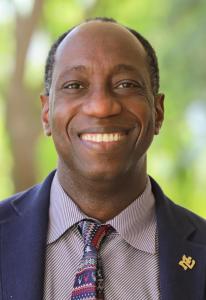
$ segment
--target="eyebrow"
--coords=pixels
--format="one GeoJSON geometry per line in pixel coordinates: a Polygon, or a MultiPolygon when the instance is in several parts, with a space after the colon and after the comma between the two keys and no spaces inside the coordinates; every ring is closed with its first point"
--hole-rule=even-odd
{"type": "Polygon", "coordinates": [[[113,74],[117,74],[122,72],[122,73],[126,72],[130,72],[135,73],[138,77],[141,84],[143,88],[146,88],[145,82],[143,78],[142,77],[141,73],[139,71],[135,66],[128,64],[120,64],[116,65],[113,69],[113,74]]]}
{"type": "MultiPolygon", "coordinates": [[[[119,64],[115,66],[114,65],[113,72],[113,73],[124,72],[126,71],[139,73],[137,69],[134,66],[126,64],[119,64]]],[[[75,65],[65,70],[68,72],[74,71],[78,71],[82,72],[88,70],[88,69],[89,68],[84,65],[75,65]]]]}
{"type": "Polygon", "coordinates": [[[74,72],[82,72],[82,73],[87,71],[87,67],[84,65],[75,65],[71,66],[66,66],[62,73],[59,74],[58,79],[58,80],[65,77],[68,74],[74,72]]]}
{"type": "Polygon", "coordinates": [[[120,64],[116,65],[113,69],[113,72],[115,73],[122,72],[126,72],[124,71],[129,72],[127,71],[131,72],[134,72],[139,74],[139,72],[134,66],[126,64],[120,64]]]}
{"type": "Polygon", "coordinates": [[[82,65],[74,65],[76,66],[72,66],[72,67],[67,69],[67,72],[76,71],[85,71],[87,69],[86,66],[82,65]]]}

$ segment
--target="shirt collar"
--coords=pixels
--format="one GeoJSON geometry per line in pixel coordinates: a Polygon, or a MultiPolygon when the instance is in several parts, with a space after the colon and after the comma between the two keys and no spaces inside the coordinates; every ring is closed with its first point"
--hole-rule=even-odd
{"type": "Polygon", "coordinates": [[[50,196],[49,219],[49,224],[47,240],[48,244],[52,243],[64,234],[64,232],[78,222],[87,217],[78,207],[65,192],[59,182],[58,177],[56,173],[53,179],[51,187],[50,196]]]}
{"type": "Polygon", "coordinates": [[[131,245],[137,249],[153,254],[157,253],[156,244],[156,225],[155,204],[155,200],[154,196],[152,192],[151,185],[149,177],[148,178],[146,188],[142,194],[125,209],[118,215],[108,222],[116,229],[116,230],[121,236],[124,239],[131,245]]]}
{"type": "MultiPolygon", "coordinates": [[[[137,249],[153,254],[156,254],[156,228],[155,207],[154,209],[155,200],[152,193],[150,180],[148,176],[147,184],[143,193],[117,216],[106,223],[112,225],[119,235],[128,243],[137,249]]],[[[53,180],[51,188],[50,197],[49,219],[49,223],[47,240],[47,244],[53,243],[65,233],[68,229],[81,220],[87,217],[65,192],[60,184],[56,173],[53,180]]]]}

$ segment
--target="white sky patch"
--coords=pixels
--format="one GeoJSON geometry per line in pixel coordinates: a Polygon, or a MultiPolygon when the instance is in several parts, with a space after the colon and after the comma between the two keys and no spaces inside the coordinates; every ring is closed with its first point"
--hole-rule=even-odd
{"type": "Polygon", "coordinates": [[[199,155],[201,157],[202,153],[205,151],[206,147],[206,101],[204,100],[197,100],[199,101],[195,101],[189,105],[185,115],[187,124],[189,129],[191,133],[192,141],[190,151],[189,151],[191,156],[196,160],[199,155]]]}
{"type": "Polygon", "coordinates": [[[198,139],[206,138],[206,101],[204,100],[200,100],[192,103],[188,108],[186,112],[186,119],[188,126],[195,137],[198,139]]]}
{"type": "Polygon", "coordinates": [[[1,0],[0,3],[0,24],[7,23],[11,20],[13,19],[15,12],[15,10],[14,6],[10,1],[6,0],[1,0]]]}
{"type": "Polygon", "coordinates": [[[97,0],[96,0],[78,0],[78,1],[80,4],[85,6],[86,7],[90,7],[94,5],[96,1],[97,3],[97,0]]]}
{"type": "Polygon", "coordinates": [[[13,0],[12,3],[13,1],[16,11],[21,15],[28,15],[30,14],[33,7],[34,1],[35,0],[13,0]]]}
{"type": "Polygon", "coordinates": [[[199,100],[192,103],[191,104],[188,108],[186,112],[186,120],[189,128],[192,134],[192,142],[190,150],[191,155],[190,160],[195,162],[194,177],[195,178],[196,177],[197,186],[201,189],[206,186],[205,185],[205,181],[206,171],[205,167],[206,157],[206,125],[206,100],[199,100]]]}
{"type": "Polygon", "coordinates": [[[50,42],[46,34],[42,32],[38,32],[34,35],[29,48],[27,58],[27,63],[28,63],[35,67],[36,65],[40,66],[45,64],[46,58],[49,50],[50,42]]]}
{"type": "Polygon", "coordinates": [[[33,7],[34,1],[35,0],[0,0],[0,24],[7,23],[11,21],[14,17],[16,12],[21,15],[26,15],[30,14],[33,7]]]}

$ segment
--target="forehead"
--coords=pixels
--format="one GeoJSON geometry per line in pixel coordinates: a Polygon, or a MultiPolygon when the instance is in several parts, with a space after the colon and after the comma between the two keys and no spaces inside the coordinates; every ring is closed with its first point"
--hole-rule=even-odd
{"type": "Polygon", "coordinates": [[[64,39],[58,47],[55,58],[55,65],[62,67],[72,64],[84,64],[91,63],[91,60],[96,62],[100,65],[104,64],[108,64],[109,66],[117,64],[126,64],[145,68],[147,64],[146,52],[142,45],[134,35],[121,25],[109,22],[91,21],[90,22],[81,24],[71,31],[64,39]]]}

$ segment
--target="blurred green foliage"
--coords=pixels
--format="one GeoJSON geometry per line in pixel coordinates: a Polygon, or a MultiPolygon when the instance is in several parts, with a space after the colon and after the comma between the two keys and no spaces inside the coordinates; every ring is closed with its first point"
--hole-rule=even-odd
{"type": "MultiPolygon", "coordinates": [[[[155,138],[154,144],[148,154],[148,165],[149,173],[158,180],[167,195],[175,201],[201,215],[206,218],[206,199],[205,195],[206,179],[206,66],[206,41],[205,36],[206,20],[205,16],[206,10],[206,1],[196,0],[158,0],[154,1],[146,0],[142,1],[130,0],[102,0],[97,1],[93,0],[45,0],[43,12],[39,26],[33,39],[27,61],[27,69],[25,80],[28,85],[36,86],[43,81],[43,73],[44,61],[50,45],[58,35],[80,22],[86,17],[102,16],[113,17],[123,24],[134,28],[142,33],[152,44],[157,52],[160,67],[161,89],[165,94],[165,120],[164,125],[159,136],[155,138]]],[[[0,192],[0,198],[5,197],[13,192],[12,183],[10,179],[10,170],[13,163],[10,153],[9,142],[4,117],[4,112],[6,105],[4,93],[13,83],[8,81],[8,76],[13,64],[14,47],[12,37],[14,33],[14,2],[2,1],[0,9],[2,15],[4,10],[8,17],[2,16],[1,25],[0,48],[1,71],[0,82],[1,86],[0,95],[0,176],[1,187],[0,192]]],[[[36,157],[36,163],[39,180],[43,179],[56,165],[56,155],[52,141],[42,135],[37,146],[36,157]]],[[[18,9],[21,11],[21,5],[18,9]]]]}

